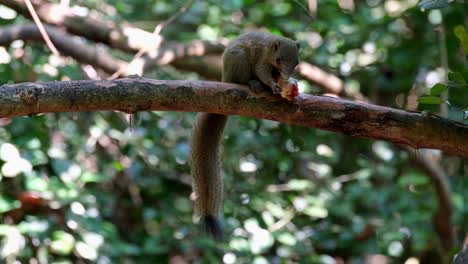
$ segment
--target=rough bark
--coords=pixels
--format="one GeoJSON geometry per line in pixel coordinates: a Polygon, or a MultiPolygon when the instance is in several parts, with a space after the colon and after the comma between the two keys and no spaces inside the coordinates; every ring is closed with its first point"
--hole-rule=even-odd
{"type": "Polygon", "coordinates": [[[168,81],[139,78],[126,78],[112,81],[82,81],[25,83],[0,86],[0,117],[11,117],[53,112],[70,112],[116,110],[130,113],[153,110],[209,112],[230,115],[239,115],[274,120],[294,125],[319,128],[355,136],[386,140],[416,148],[436,148],[449,153],[468,157],[468,126],[429,114],[405,111],[396,109],[324,96],[302,95],[293,102],[267,94],[254,95],[244,86],[226,83],[202,81],[168,81]]]}

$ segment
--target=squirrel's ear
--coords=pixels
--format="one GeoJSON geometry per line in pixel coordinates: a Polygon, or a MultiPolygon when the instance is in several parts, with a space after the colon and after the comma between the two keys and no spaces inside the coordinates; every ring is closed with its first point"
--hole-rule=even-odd
{"type": "Polygon", "coordinates": [[[300,42],[296,41],[296,45],[298,50],[299,50],[301,46],[300,47],[300,42]]]}
{"type": "Polygon", "coordinates": [[[279,49],[280,43],[278,40],[275,40],[272,45],[273,50],[276,51],[279,49]]]}

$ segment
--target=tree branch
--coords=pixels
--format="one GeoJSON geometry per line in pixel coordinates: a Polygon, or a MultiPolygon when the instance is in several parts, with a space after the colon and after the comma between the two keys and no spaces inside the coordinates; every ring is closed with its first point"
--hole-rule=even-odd
{"type": "Polygon", "coordinates": [[[218,82],[198,81],[168,81],[139,78],[126,78],[112,81],[81,81],[24,83],[12,85],[4,85],[0,87],[0,117],[8,117],[30,115],[41,113],[116,110],[131,113],[142,111],[157,110],[161,111],[207,112],[231,115],[239,115],[274,120],[294,125],[319,128],[331,131],[339,132],[353,136],[381,139],[418,148],[437,148],[449,153],[468,157],[468,126],[432,115],[410,112],[379,106],[349,101],[337,98],[322,96],[302,95],[293,103],[266,93],[259,95],[252,94],[246,86],[218,82]]]}
{"type": "MultiPolygon", "coordinates": [[[[71,35],[53,26],[45,26],[46,31],[55,45],[63,54],[71,57],[81,63],[89,64],[97,67],[108,73],[112,73],[119,69],[121,66],[126,64],[126,62],[115,58],[111,55],[103,48],[88,45],[82,38],[71,35]]],[[[24,25],[5,27],[0,30],[0,46],[7,46],[12,42],[19,39],[27,41],[43,41],[42,35],[35,24],[28,24],[24,25]]]]}
{"type": "MultiPolygon", "coordinates": [[[[200,67],[197,57],[212,53],[221,54],[225,47],[225,43],[221,41],[194,41],[187,43],[174,43],[166,42],[157,52],[153,51],[139,59],[134,65],[126,66],[128,63],[112,56],[105,48],[94,45],[90,45],[81,38],[67,33],[54,26],[44,26],[47,32],[53,42],[62,53],[73,58],[79,62],[92,65],[101,69],[108,73],[114,73],[121,67],[127,68],[127,71],[122,73],[124,77],[133,74],[138,74],[142,75],[145,71],[160,65],[165,65],[173,63],[178,67],[187,70],[194,70],[206,75],[211,78],[218,75],[218,70],[220,75],[220,70],[216,67],[221,67],[219,63],[214,64],[209,67],[200,67]],[[196,60],[189,60],[193,57],[196,60]],[[186,63],[183,62],[187,59],[186,63]]],[[[19,39],[26,41],[43,41],[42,35],[35,24],[25,24],[6,27],[0,29],[0,46],[7,46],[12,42],[19,39]]],[[[201,61],[208,64],[216,60],[201,61]]],[[[219,59],[219,55],[215,56],[219,59]]]]}
{"type": "Polygon", "coordinates": [[[305,79],[317,84],[324,89],[324,93],[329,93],[338,95],[343,92],[343,81],[335,75],[327,72],[323,70],[316,66],[306,62],[301,62],[298,67],[298,71],[300,78],[305,79]]]}
{"type": "Polygon", "coordinates": [[[453,208],[452,206],[450,185],[449,185],[446,174],[440,166],[438,162],[431,160],[425,152],[419,153],[414,149],[407,147],[405,147],[411,158],[426,174],[430,180],[436,194],[438,202],[438,207],[432,219],[435,229],[441,241],[441,243],[445,251],[450,251],[455,243],[455,231],[452,222],[453,208]]]}
{"type": "MultiPolygon", "coordinates": [[[[155,42],[155,38],[152,33],[132,26],[126,23],[120,25],[103,19],[102,15],[95,12],[85,16],[75,13],[72,8],[69,8],[62,5],[43,0],[34,0],[32,2],[38,15],[41,20],[49,24],[57,26],[63,26],[71,33],[82,36],[90,40],[107,44],[112,47],[127,51],[137,51],[143,48],[147,48],[148,45],[155,42]]],[[[30,15],[24,0],[0,0],[1,4],[13,9],[24,16],[30,19],[30,15]]]]}

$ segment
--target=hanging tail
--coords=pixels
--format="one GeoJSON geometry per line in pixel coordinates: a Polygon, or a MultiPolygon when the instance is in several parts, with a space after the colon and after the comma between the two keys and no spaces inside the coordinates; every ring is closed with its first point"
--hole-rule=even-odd
{"type": "Polygon", "coordinates": [[[207,233],[217,240],[222,240],[222,229],[219,220],[219,216],[222,205],[223,185],[220,169],[219,161],[220,153],[220,144],[222,140],[224,128],[227,121],[227,116],[218,114],[199,113],[193,127],[190,144],[190,156],[191,172],[193,179],[193,190],[195,194],[195,213],[194,218],[196,222],[201,222],[207,233]]]}

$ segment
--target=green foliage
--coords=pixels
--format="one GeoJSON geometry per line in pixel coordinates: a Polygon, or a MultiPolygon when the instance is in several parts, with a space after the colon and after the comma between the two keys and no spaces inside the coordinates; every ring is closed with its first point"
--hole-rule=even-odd
{"type": "Polygon", "coordinates": [[[433,96],[439,96],[448,88],[444,85],[439,83],[435,85],[430,89],[430,94],[433,96]]]}
{"type": "Polygon", "coordinates": [[[459,25],[454,28],[454,32],[457,38],[459,39],[462,46],[465,54],[468,54],[468,35],[465,30],[465,28],[461,25],[459,25]]]}
{"type": "MultiPolygon", "coordinates": [[[[326,131],[289,126],[272,121],[235,117],[230,119],[224,143],[223,164],[225,188],[224,221],[226,240],[222,243],[212,242],[192,221],[191,187],[188,165],[188,139],[194,113],[146,112],[134,114],[131,129],[125,114],[101,112],[51,114],[0,120],[0,262],[83,263],[178,263],[183,261],[201,263],[333,263],[345,260],[351,263],[363,263],[367,254],[387,255],[394,263],[402,263],[409,257],[433,253],[439,239],[431,219],[439,204],[428,175],[412,163],[406,152],[389,143],[349,137],[326,131]]],[[[199,39],[233,38],[248,28],[256,27],[299,40],[301,44],[301,59],[319,66],[343,79],[347,94],[359,93],[382,105],[405,109],[415,110],[416,94],[421,111],[427,108],[437,112],[441,104],[449,104],[448,118],[461,121],[460,113],[468,108],[467,34],[462,25],[465,13],[459,2],[449,5],[440,13],[421,12],[414,1],[354,1],[354,9],[341,8],[336,1],[319,1],[315,19],[307,12],[307,1],[238,1],[195,1],[188,11],[161,32],[166,39],[183,42],[199,39]],[[447,60],[450,71],[441,73],[441,45],[436,28],[441,27],[440,23],[433,24],[434,14],[441,16],[446,33],[447,60]]],[[[84,79],[82,67],[71,59],[54,57],[41,43],[18,43],[0,50],[0,83],[46,80],[84,79]]],[[[103,14],[105,18],[118,24],[128,21],[147,30],[175,14],[185,1],[131,1],[125,0],[87,1],[74,2],[103,14]]],[[[468,185],[463,161],[456,157],[446,157],[441,162],[448,171],[454,207],[453,224],[461,239],[467,229],[468,205],[465,201],[468,185]]],[[[203,77],[165,66],[145,74],[158,79],[191,79],[203,77]]],[[[5,12],[0,12],[0,25],[22,24],[26,20],[17,14],[12,18],[5,18],[5,12]]],[[[304,81],[311,92],[321,91],[318,85],[304,81]]],[[[116,56],[131,58],[128,54],[112,51],[116,56]]]]}
{"type": "Polygon", "coordinates": [[[453,2],[455,1],[453,0],[423,0],[417,4],[419,5],[418,6],[423,9],[429,9],[427,10],[434,9],[439,9],[447,7],[447,6],[453,2]]]}
{"type": "Polygon", "coordinates": [[[421,104],[436,104],[436,105],[440,104],[444,102],[440,97],[434,96],[423,96],[418,99],[418,102],[421,104]]]}

